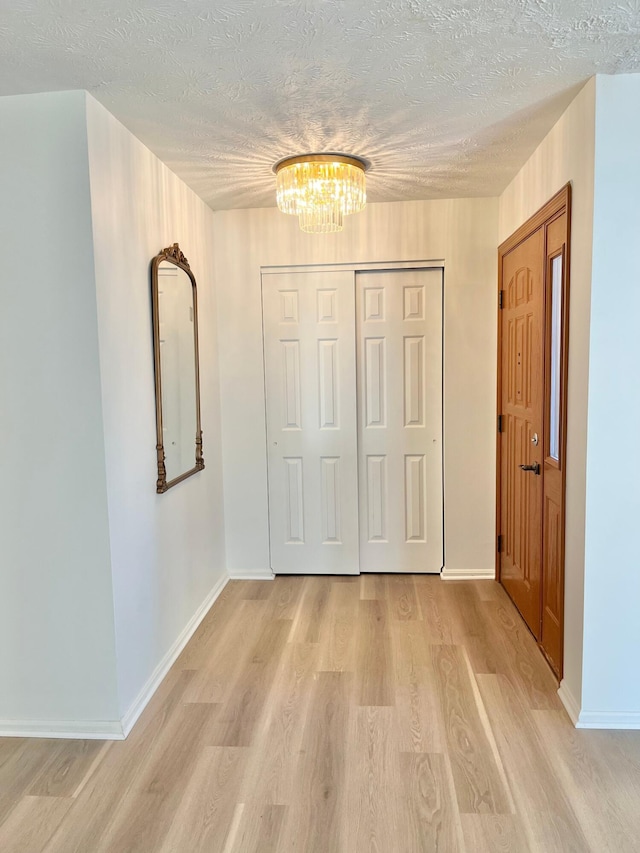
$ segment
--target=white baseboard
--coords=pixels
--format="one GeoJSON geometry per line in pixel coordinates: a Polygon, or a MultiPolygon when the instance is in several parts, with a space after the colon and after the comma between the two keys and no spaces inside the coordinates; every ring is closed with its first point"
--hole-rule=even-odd
{"type": "Polygon", "coordinates": [[[577,729],[640,730],[640,712],[598,712],[581,710],[580,706],[563,679],[558,690],[558,695],[572,722],[577,729]]]}
{"type": "Polygon", "coordinates": [[[229,570],[229,580],[262,580],[273,581],[275,576],[270,569],[248,569],[246,570],[237,569],[233,570],[229,570]]]}
{"type": "Polygon", "coordinates": [[[12,720],[0,720],[0,737],[62,739],[77,739],[124,740],[125,736],[122,725],[120,721],[84,721],[12,720]]]}
{"type": "Polygon", "coordinates": [[[473,570],[465,569],[447,569],[445,566],[440,573],[441,580],[495,580],[495,568],[473,570]]]}
{"type": "Polygon", "coordinates": [[[569,689],[564,678],[561,682],[557,692],[560,699],[570,719],[574,726],[577,726],[578,720],[580,716],[580,705],[569,689]]]}
{"type": "Polygon", "coordinates": [[[640,730],[640,712],[617,713],[581,711],[575,727],[582,729],[632,730],[640,730]]]}
{"type": "Polygon", "coordinates": [[[0,737],[73,738],[79,740],[124,740],[147,705],[181,652],[187,644],[219,595],[227,584],[229,578],[225,576],[219,580],[197,610],[171,647],[155,669],[127,712],[121,720],[94,721],[80,720],[0,720],[0,737]]]}
{"type": "Polygon", "coordinates": [[[124,740],[173,664],[188,642],[228,582],[228,577],[224,576],[219,580],[160,662],[121,721],[94,721],[0,720],[0,737],[66,738],[75,739],[124,740]]]}
{"type": "Polygon", "coordinates": [[[122,725],[123,737],[127,737],[136,722],[171,667],[191,638],[226,585],[229,579],[226,575],[218,581],[158,665],[122,719],[122,725]]]}

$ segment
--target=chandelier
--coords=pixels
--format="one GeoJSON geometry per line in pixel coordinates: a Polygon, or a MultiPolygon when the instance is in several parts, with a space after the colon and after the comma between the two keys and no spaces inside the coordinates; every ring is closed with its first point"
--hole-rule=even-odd
{"type": "Polygon", "coordinates": [[[363,160],[342,154],[308,154],[284,159],[275,165],[277,205],[282,212],[298,216],[301,230],[310,233],[329,233],[343,230],[343,217],[363,210],[366,203],[365,171],[367,167],[363,160]]]}

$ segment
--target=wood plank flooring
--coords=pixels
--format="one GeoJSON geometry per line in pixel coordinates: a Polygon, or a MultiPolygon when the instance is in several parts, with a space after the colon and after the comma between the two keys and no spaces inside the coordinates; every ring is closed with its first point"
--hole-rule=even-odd
{"type": "Polygon", "coordinates": [[[0,739],[0,852],[5,853],[230,853],[429,853],[634,852],[640,850],[640,733],[575,731],[558,701],[555,680],[503,589],[493,582],[442,582],[437,576],[366,576],[350,578],[283,577],[271,582],[230,581],[125,742],[0,739]]]}

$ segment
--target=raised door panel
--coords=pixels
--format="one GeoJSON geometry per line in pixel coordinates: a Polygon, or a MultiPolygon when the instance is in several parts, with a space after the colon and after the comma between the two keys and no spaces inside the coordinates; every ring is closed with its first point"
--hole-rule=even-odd
{"type": "Polygon", "coordinates": [[[275,573],[351,574],[359,572],[358,535],[357,431],[355,389],[355,312],[354,273],[331,271],[316,273],[262,274],[266,381],[271,565],[275,573]]]}
{"type": "Polygon", "coordinates": [[[280,340],[282,357],[281,361],[282,369],[283,395],[282,400],[283,420],[283,429],[301,429],[301,398],[300,375],[300,340],[280,340]]]}
{"type": "Polygon", "coordinates": [[[385,339],[380,337],[367,337],[364,342],[364,372],[365,376],[364,385],[364,406],[367,428],[376,427],[384,427],[386,423],[385,413],[386,407],[386,376],[385,339]]]}
{"type": "Polygon", "coordinates": [[[404,336],[404,399],[405,427],[424,427],[424,396],[425,392],[424,373],[424,336],[404,336]]]}
{"type": "Polygon", "coordinates": [[[321,461],[322,516],[322,544],[340,544],[341,540],[340,531],[341,523],[340,500],[340,457],[323,457],[321,461]]]}
{"type": "Polygon", "coordinates": [[[297,290],[279,290],[280,314],[280,322],[286,324],[286,323],[297,324],[299,321],[299,298],[297,290]]]}
{"type": "Polygon", "coordinates": [[[386,482],[386,456],[368,455],[366,459],[367,520],[366,533],[368,542],[387,542],[387,532],[388,496],[386,482]]]}
{"type": "Polygon", "coordinates": [[[363,309],[365,322],[376,321],[384,321],[385,317],[384,306],[384,287],[365,287],[363,291],[363,309]]]}
{"type": "Polygon", "coordinates": [[[290,544],[304,544],[304,505],[303,482],[303,459],[299,457],[284,457],[285,470],[284,474],[285,480],[286,506],[285,516],[286,530],[285,543],[290,544]]]}
{"type": "Polygon", "coordinates": [[[426,543],[426,489],[425,466],[425,455],[405,455],[405,519],[406,543],[426,543]]]}
{"type": "Polygon", "coordinates": [[[338,378],[339,374],[338,361],[338,353],[339,341],[335,339],[320,339],[318,343],[318,369],[319,373],[318,380],[320,416],[320,429],[339,429],[339,411],[338,378]]]}
{"type": "Polygon", "coordinates": [[[330,288],[319,288],[317,292],[318,318],[318,323],[334,323],[338,321],[337,310],[337,293],[336,289],[330,288]]]}

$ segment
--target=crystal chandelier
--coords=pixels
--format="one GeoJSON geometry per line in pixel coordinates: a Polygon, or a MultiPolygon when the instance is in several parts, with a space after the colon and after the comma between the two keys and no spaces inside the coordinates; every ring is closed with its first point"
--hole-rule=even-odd
{"type": "Polygon", "coordinates": [[[365,162],[358,158],[341,154],[308,154],[284,159],[275,165],[277,202],[278,208],[283,212],[298,216],[301,230],[311,233],[329,233],[343,230],[343,216],[361,211],[366,205],[365,162]]]}

